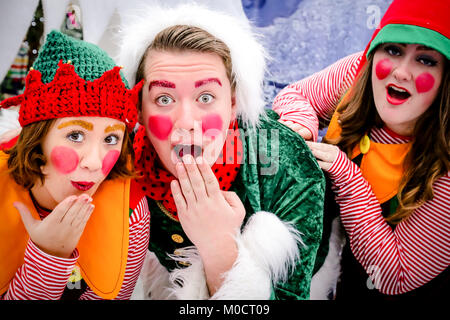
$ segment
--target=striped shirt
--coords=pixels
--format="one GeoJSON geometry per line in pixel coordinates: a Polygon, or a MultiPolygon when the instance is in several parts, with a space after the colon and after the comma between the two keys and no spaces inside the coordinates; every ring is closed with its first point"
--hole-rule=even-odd
{"type": "MultiPolygon", "coordinates": [[[[69,280],[76,263],[79,256],[77,248],[70,258],[62,258],[49,255],[42,251],[29,239],[25,253],[24,260],[24,264],[19,268],[10,284],[8,291],[3,295],[2,299],[7,300],[56,300],[60,299],[66,287],[70,289],[71,282],[69,280]]],[[[146,198],[142,197],[137,203],[129,219],[129,245],[127,263],[123,283],[119,293],[115,299],[129,299],[133,291],[143,263],[149,240],[149,232],[150,214],[146,198]]],[[[80,298],[82,300],[102,299],[97,295],[88,287],[80,298]]]]}
{"type": "MultiPolygon", "coordinates": [[[[381,207],[368,182],[364,179],[358,166],[341,151],[328,172],[332,180],[336,198],[341,210],[341,219],[350,240],[350,244],[353,254],[371,277],[373,283],[380,292],[387,294],[401,294],[417,288],[427,283],[450,266],[450,173],[436,180],[433,186],[434,197],[413,212],[410,217],[400,223],[393,230],[384,220],[381,207]]],[[[361,52],[342,59],[326,69],[307,78],[290,85],[281,91],[274,101],[273,108],[280,116],[281,120],[289,120],[308,127],[313,134],[317,129],[317,117],[330,119],[341,97],[355,79],[356,71],[361,60],[361,52]],[[312,117],[313,112],[316,118],[312,117]]],[[[410,138],[398,136],[387,128],[373,128],[369,134],[374,142],[389,144],[406,143],[410,138]]]]}

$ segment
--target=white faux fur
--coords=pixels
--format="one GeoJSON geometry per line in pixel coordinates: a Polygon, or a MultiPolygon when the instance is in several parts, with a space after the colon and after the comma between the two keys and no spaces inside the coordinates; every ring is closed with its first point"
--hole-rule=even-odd
{"type": "Polygon", "coordinates": [[[263,114],[265,103],[263,97],[263,82],[266,65],[267,54],[263,47],[257,40],[258,36],[254,33],[248,20],[241,19],[222,12],[210,10],[195,3],[182,4],[175,8],[163,7],[160,0],[158,3],[143,7],[123,15],[123,21],[119,33],[120,51],[116,60],[120,65],[124,66],[123,71],[131,86],[135,84],[135,74],[139,63],[145,51],[159,32],[168,27],[175,25],[189,25],[201,28],[224,42],[230,49],[234,74],[236,78],[236,93],[237,113],[248,126],[257,126],[259,117],[263,114]]]}
{"type": "Polygon", "coordinates": [[[210,298],[206,282],[206,275],[205,275],[202,262],[197,250],[195,246],[185,247],[186,248],[177,249],[178,253],[177,255],[170,255],[171,258],[177,261],[182,262],[189,263],[190,267],[174,269],[170,274],[170,279],[173,286],[172,291],[177,300],[202,300],[210,298]]]}
{"type": "Polygon", "coordinates": [[[171,289],[171,283],[169,279],[169,272],[160,263],[154,252],[147,251],[141,271],[134,290],[131,297],[131,300],[170,300],[175,298],[171,289]]]}
{"type": "Polygon", "coordinates": [[[341,253],[346,241],[344,231],[339,216],[332,221],[332,228],[329,241],[329,251],[322,266],[314,275],[311,282],[310,295],[310,300],[328,300],[334,296],[336,289],[337,282],[340,276],[341,270],[341,253]]]}
{"type": "MultiPolygon", "coordinates": [[[[272,284],[286,280],[299,257],[298,243],[302,244],[299,231],[291,224],[282,221],[272,213],[264,212],[257,212],[250,218],[242,233],[236,236],[238,248],[238,257],[231,270],[224,274],[224,281],[221,287],[211,298],[219,300],[232,299],[270,299],[272,284]]],[[[208,294],[203,266],[195,248],[191,247],[181,255],[177,256],[176,260],[188,261],[191,266],[173,271],[171,275],[171,280],[176,283],[178,279],[180,284],[175,286],[174,292],[178,299],[208,299],[208,294]]]]}

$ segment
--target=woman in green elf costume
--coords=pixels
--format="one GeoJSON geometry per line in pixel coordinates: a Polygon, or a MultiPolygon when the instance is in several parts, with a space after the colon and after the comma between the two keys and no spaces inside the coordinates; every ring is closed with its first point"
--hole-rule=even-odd
{"type": "Polygon", "coordinates": [[[151,237],[148,254],[141,276],[140,290],[135,291],[134,298],[223,299],[308,299],[311,278],[321,237],[324,188],[324,177],[318,165],[302,138],[278,122],[275,114],[264,110],[262,84],[265,68],[265,53],[246,23],[224,13],[212,11],[193,4],[171,8],[151,7],[130,18],[132,23],[123,27],[121,49],[118,59],[131,83],[145,80],[140,99],[140,126],[134,139],[136,166],[143,176],[137,181],[147,196],[151,214],[151,237]]]}

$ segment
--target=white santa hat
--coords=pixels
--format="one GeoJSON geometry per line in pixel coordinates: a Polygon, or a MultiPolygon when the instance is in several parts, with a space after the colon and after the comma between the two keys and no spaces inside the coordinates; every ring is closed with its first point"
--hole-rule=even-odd
{"type": "Polygon", "coordinates": [[[230,50],[232,63],[232,71],[236,80],[236,95],[237,113],[245,124],[252,127],[257,126],[259,118],[264,112],[265,104],[263,94],[263,82],[266,65],[266,52],[257,37],[248,21],[217,10],[211,10],[196,3],[189,3],[170,8],[159,5],[153,5],[141,8],[132,14],[128,13],[124,22],[121,26],[119,35],[120,39],[120,51],[116,60],[118,64],[124,67],[123,71],[130,85],[134,85],[136,72],[139,63],[146,50],[159,32],[174,25],[185,25],[194,26],[202,29],[224,42],[230,50]]]}

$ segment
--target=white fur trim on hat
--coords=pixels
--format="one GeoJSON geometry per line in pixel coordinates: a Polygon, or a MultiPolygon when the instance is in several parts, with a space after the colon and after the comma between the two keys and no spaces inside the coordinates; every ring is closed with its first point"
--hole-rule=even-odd
{"type": "Polygon", "coordinates": [[[265,104],[263,90],[263,82],[266,65],[266,52],[257,39],[248,20],[241,19],[220,11],[214,11],[194,3],[180,5],[174,8],[164,7],[159,4],[143,7],[133,13],[130,12],[122,17],[123,22],[120,28],[120,51],[116,60],[118,64],[124,66],[123,71],[131,86],[135,84],[135,74],[139,63],[146,50],[158,33],[164,29],[174,25],[189,25],[201,28],[222,41],[229,47],[232,61],[232,70],[236,79],[236,93],[237,113],[246,125],[256,126],[260,117],[264,112],[265,104]]]}

